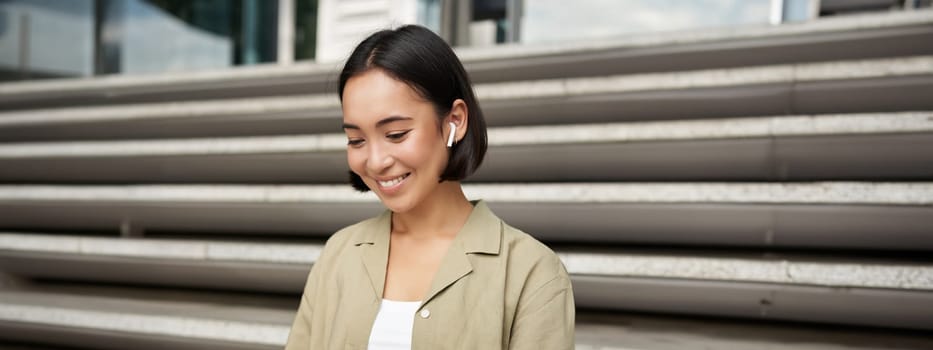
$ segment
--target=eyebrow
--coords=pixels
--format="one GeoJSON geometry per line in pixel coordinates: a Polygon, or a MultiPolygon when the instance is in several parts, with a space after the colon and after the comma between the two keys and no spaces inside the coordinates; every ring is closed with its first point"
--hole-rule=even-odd
{"type": "MultiPolygon", "coordinates": [[[[390,116],[380,120],[376,124],[376,128],[379,128],[387,124],[398,121],[411,120],[413,119],[409,117],[399,116],[390,116]]],[[[360,127],[354,124],[347,123],[343,123],[343,129],[355,129],[359,131],[360,127]]]]}

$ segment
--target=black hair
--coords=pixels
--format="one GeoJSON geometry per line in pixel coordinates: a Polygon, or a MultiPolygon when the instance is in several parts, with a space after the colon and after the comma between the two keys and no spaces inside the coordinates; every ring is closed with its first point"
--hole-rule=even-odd
{"type": "MultiPolygon", "coordinates": [[[[439,121],[447,115],[456,99],[461,99],[465,102],[468,113],[467,129],[464,138],[451,147],[447,166],[440,175],[439,181],[460,181],[475,172],[482,162],[487,148],[486,124],[481,110],[474,94],[470,80],[462,64],[448,44],[432,31],[418,25],[406,25],[393,30],[382,30],[371,35],[361,42],[352,52],[340,74],[338,93],[341,101],[346,84],[349,79],[372,69],[380,69],[391,77],[406,84],[422,97],[433,105],[439,121]]],[[[370,190],[357,174],[350,170],[350,183],[356,189],[363,192],[370,190]]],[[[440,131],[442,126],[438,122],[440,131]]]]}

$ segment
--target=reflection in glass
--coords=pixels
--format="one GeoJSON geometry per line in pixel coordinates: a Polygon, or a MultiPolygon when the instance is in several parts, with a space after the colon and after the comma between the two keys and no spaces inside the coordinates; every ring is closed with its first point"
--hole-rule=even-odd
{"type": "Polygon", "coordinates": [[[810,19],[810,12],[811,0],[784,0],[783,21],[788,22],[804,21],[810,19]]]}
{"type": "Polygon", "coordinates": [[[488,46],[500,43],[504,43],[506,39],[507,21],[507,4],[506,0],[473,0],[473,11],[470,26],[470,46],[488,46]]]}
{"type": "Polygon", "coordinates": [[[276,2],[267,1],[245,0],[199,0],[189,1],[167,0],[112,0],[106,2],[102,24],[100,48],[104,64],[103,73],[148,73],[216,69],[238,64],[250,64],[274,61],[276,52],[275,43],[276,2]]]}
{"type": "Polygon", "coordinates": [[[418,0],[417,5],[417,23],[418,23],[430,29],[436,33],[441,33],[441,0],[418,0]]]}
{"type": "Polygon", "coordinates": [[[93,0],[83,0],[59,1],[53,0],[0,0],[0,81],[45,78],[89,76],[93,74],[93,49],[94,41],[93,0]]]}
{"type": "Polygon", "coordinates": [[[299,0],[295,2],[295,60],[310,60],[316,57],[317,14],[318,4],[318,0],[299,0]]]}
{"type": "Polygon", "coordinates": [[[551,42],[616,36],[640,33],[683,30],[699,28],[722,27],[750,24],[767,24],[769,19],[771,0],[578,0],[573,2],[572,11],[568,11],[567,2],[562,0],[523,0],[523,17],[521,23],[522,42],[529,43],[551,42]]]}

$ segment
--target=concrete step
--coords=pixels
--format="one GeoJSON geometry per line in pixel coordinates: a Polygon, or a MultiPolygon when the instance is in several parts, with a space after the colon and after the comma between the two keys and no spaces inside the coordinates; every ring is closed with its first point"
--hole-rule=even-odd
{"type": "Polygon", "coordinates": [[[781,256],[761,258],[738,257],[622,254],[610,253],[571,254],[561,252],[572,279],[578,307],[606,310],[616,310],[738,317],[753,319],[785,320],[925,330],[933,330],[933,317],[927,310],[933,309],[933,267],[930,263],[898,265],[887,262],[872,263],[870,259],[847,261],[827,261],[822,257],[799,260],[781,256]]]}
{"type": "MultiPolygon", "coordinates": [[[[99,349],[164,349],[167,345],[174,349],[278,349],[283,346],[294,310],[267,307],[257,308],[211,302],[170,301],[136,296],[103,296],[83,291],[83,295],[50,291],[35,292],[3,291],[0,303],[0,333],[4,338],[53,345],[82,345],[99,349]]],[[[610,313],[579,310],[577,314],[576,349],[637,350],[710,349],[747,349],[752,348],[822,350],[855,349],[928,349],[933,343],[933,339],[921,333],[870,328],[844,327],[824,327],[807,324],[779,322],[754,322],[717,318],[693,318],[631,313],[610,313]]]]}
{"type": "MultiPolygon", "coordinates": [[[[770,25],[682,32],[649,34],[605,40],[592,40],[545,45],[502,45],[491,48],[460,48],[458,52],[475,83],[485,82],[691,70],[745,66],[931,54],[933,49],[932,15],[927,10],[823,19],[795,24],[770,25]]],[[[313,64],[309,63],[285,67],[271,66],[240,67],[223,71],[168,74],[153,76],[112,76],[89,79],[34,82],[0,85],[0,109],[23,109],[95,104],[116,104],[303,94],[310,92],[329,92],[335,88],[339,63],[313,64]]]]}
{"type": "MultiPolygon", "coordinates": [[[[765,117],[701,120],[491,128],[489,132],[489,152],[480,171],[469,180],[479,182],[640,181],[725,181],[892,180],[933,179],[933,111],[916,112],[765,117]]],[[[40,183],[337,183],[347,180],[346,137],[342,134],[117,141],[32,142],[0,144],[0,181],[40,183]]]]}
{"type": "MultiPolygon", "coordinates": [[[[933,305],[933,263],[924,260],[912,261],[857,257],[836,258],[824,255],[702,251],[683,252],[622,248],[557,248],[558,252],[572,278],[578,307],[585,308],[803,321],[932,330],[933,316],[927,312],[933,305]]],[[[0,238],[0,258],[6,272],[26,277],[100,283],[208,288],[229,291],[251,291],[300,293],[308,267],[317,258],[321,246],[317,244],[295,244],[289,248],[276,244],[144,239],[131,239],[11,233],[1,233],[0,238]],[[239,263],[239,269],[226,269],[220,263],[239,263]]]]}
{"type": "Polygon", "coordinates": [[[286,293],[300,293],[308,273],[308,267],[318,258],[323,243],[288,242],[284,243],[183,239],[151,239],[8,232],[0,232],[0,265],[5,272],[31,278],[66,280],[102,283],[140,284],[154,286],[205,288],[217,290],[286,293]]]}
{"type": "MultiPolygon", "coordinates": [[[[505,221],[546,241],[560,242],[629,243],[696,245],[801,247],[853,249],[933,250],[933,184],[925,182],[815,182],[811,183],[620,183],[474,184],[464,186],[468,198],[484,198],[505,221]]],[[[347,225],[375,215],[384,210],[374,195],[357,193],[347,185],[163,185],[81,186],[2,185],[0,193],[0,228],[11,229],[100,230],[121,231],[130,235],[140,232],[215,232],[265,234],[283,234],[324,237],[347,225]]]]}
{"type": "Polygon", "coordinates": [[[933,338],[927,333],[907,332],[876,329],[833,326],[827,327],[812,324],[767,322],[714,318],[693,318],[682,316],[673,317],[654,314],[614,312],[577,312],[576,340],[578,350],[706,350],[710,349],[731,350],[758,349],[780,350],[803,349],[811,350],[876,349],[927,349],[933,347],[933,338]]]}
{"type": "Polygon", "coordinates": [[[5,339],[67,345],[77,345],[100,349],[219,349],[281,349],[287,337],[294,310],[246,306],[225,305],[221,303],[160,300],[147,300],[130,297],[109,297],[29,291],[0,291],[0,335],[5,339]]]}
{"type": "MultiPolygon", "coordinates": [[[[322,243],[273,243],[236,241],[148,238],[129,238],[12,232],[0,232],[0,247],[6,272],[34,278],[131,283],[280,292],[300,292],[309,267],[320,254],[322,243]],[[200,277],[214,275],[213,279],[200,277]],[[227,269],[231,265],[239,269],[227,269]]],[[[846,259],[823,256],[816,261],[813,255],[804,255],[707,250],[704,254],[689,250],[678,254],[630,247],[606,251],[590,248],[559,247],[558,251],[572,275],[684,279],[816,285],[821,286],[933,290],[933,268],[925,261],[912,262],[903,258],[894,262],[878,258],[863,258],[857,263],[849,254],[846,259]],[[831,275],[820,275],[827,271],[840,271],[831,275]]]]}
{"type": "MultiPolygon", "coordinates": [[[[854,113],[923,110],[933,110],[933,102],[925,92],[933,89],[933,56],[908,57],[764,66],[678,72],[637,74],[480,84],[475,87],[489,126],[500,126],[597,123],[625,121],[712,118],[799,114],[854,113]]],[[[159,103],[116,106],[99,106],[0,112],[0,142],[47,140],[116,139],[299,134],[341,132],[339,102],[333,92],[315,95],[159,103]]]]}

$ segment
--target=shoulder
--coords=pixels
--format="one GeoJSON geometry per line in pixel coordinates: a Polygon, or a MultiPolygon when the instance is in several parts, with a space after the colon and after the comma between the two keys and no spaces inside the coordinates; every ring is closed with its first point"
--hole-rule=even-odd
{"type": "Polygon", "coordinates": [[[503,221],[502,226],[503,247],[513,254],[519,253],[522,257],[549,263],[558,263],[559,259],[557,255],[552,249],[529,234],[521,230],[509,225],[503,221]]]}
{"type": "Polygon", "coordinates": [[[570,284],[569,276],[563,263],[559,256],[549,247],[532,236],[503,222],[502,227],[502,248],[508,253],[510,269],[519,276],[524,276],[523,283],[527,289],[534,290],[547,285],[556,285],[569,288],[570,284]]]}
{"type": "Polygon", "coordinates": [[[557,254],[546,245],[535,238],[519,229],[508,224],[488,207],[484,201],[477,201],[473,213],[467,223],[468,227],[475,231],[481,231],[481,234],[471,236],[470,246],[482,246],[485,252],[495,252],[508,260],[508,264],[513,264],[528,268],[539,267],[555,273],[563,271],[563,266],[557,254]],[[477,242],[482,239],[482,243],[477,242]]]}
{"type": "Polygon", "coordinates": [[[327,240],[320,255],[319,262],[327,262],[331,260],[339,258],[349,248],[364,240],[365,236],[378,228],[380,216],[376,216],[345,227],[332,234],[327,240]]]}

